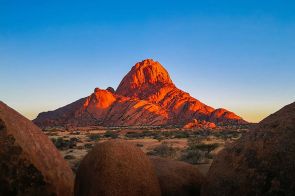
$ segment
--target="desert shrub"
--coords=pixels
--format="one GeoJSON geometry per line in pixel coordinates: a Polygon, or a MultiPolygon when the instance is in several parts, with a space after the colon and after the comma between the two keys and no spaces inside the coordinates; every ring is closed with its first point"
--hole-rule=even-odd
{"type": "Polygon", "coordinates": [[[188,132],[182,131],[175,131],[174,133],[174,137],[177,138],[188,138],[190,136],[188,132]]]}
{"type": "Polygon", "coordinates": [[[138,147],[143,147],[145,145],[138,143],[135,145],[138,147]]]}
{"type": "Polygon", "coordinates": [[[153,138],[154,139],[158,140],[160,142],[164,139],[165,139],[163,136],[159,135],[154,135],[153,138]]]}
{"type": "Polygon", "coordinates": [[[164,132],[159,132],[159,135],[163,136],[165,138],[172,138],[173,136],[173,132],[171,131],[162,131],[164,132]]]}
{"type": "Polygon", "coordinates": [[[146,130],[142,132],[143,137],[150,137],[154,136],[154,135],[159,133],[159,131],[154,131],[146,130]]]}
{"type": "Polygon", "coordinates": [[[144,136],[144,134],[143,133],[131,132],[127,132],[125,135],[125,137],[137,139],[145,137],[144,136]]]}
{"type": "Polygon", "coordinates": [[[92,149],[93,148],[93,144],[89,143],[87,143],[83,146],[87,149],[92,149]]]}
{"type": "Polygon", "coordinates": [[[154,137],[154,136],[159,134],[159,131],[155,131],[145,130],[142,132],[127,132],[125,136],[129,138],[139,139],[147,137],[154,137]]]}
{"type": "Polygon", "coordinates": [[[100,135],[98,134],[89,134],[88,136],[89,140],[94,141],[96,141],[100,139],[100,135]]]}
{"type": "Polygon", "coordinates": [[[214,136],[225,140],[227,139],[231,139],[233,138],[237,139],[237,138],[241,137],[242,133],[238,132],[240,131],[228,129],[225,129],[221,131],[215,133],[214,136]]]}
{"type": "Polygon", "coordinates": [[[106,131],[104,135],[104,137],[111,138],[113,139],[118,138],[118,133],[117,133],[114,131],[106,131]]]}
{"type": "Polygon", "coordinates": [[[63,159],[69,160],[77,158],[76,157],[72,155],[67,155],[63,157],[65,158],[63,159]]]}
{"type": "Polygon", "coordinates": [[[51,140],[56,147],[57,148],[61,150],[69,149],[70,148],[74,148],[72,147],[76,146],[76,142],[75,140],[71,138],[70,140],[65,140],[61,137],[57,137],[59,138],[52,138],[51,140]]]}
{"type": "Polygon", "coordinates": [[[207,154],[208,156],[212,150],[216,149],[219,145],[218,143],[213,143],[211,144],[198,144],[194,147],[202,151],[205,151],[207,154]]]}
{"type": "Polygon", "coordinates": [[[187,162],[191,164],[196,164],[200,163],[201,159],[202,161],[203,156],[202,152],[200,150],[196,149],[192,149],[188,148],[189,149],[186,149],[183,153],[181,157],[181,160],[187,162]]]}
{"type": "Polygon", "coordinates": [[[153,151],[149,152],[148,151],[148,155],[151,155],[165,157],[170,157],[172,158],[176,156],[176,152],[177,150],[170,145],[167,144],[167,143],[163,143],[153,149],[153,151]]]}
{"type": "Polygon", "coordinates": [[[198,147],[199,144],[200,146],[200,139],[198,138],[190,138],[188,141],[188,147],[184,150],[182,155],[180,159],[183,161],[187,162],[191,164],[197,164],[201,161],[203,157],[203,153],[201,151],[198,147]]]}
{"type": "Polygon", "coordinates": [[[74,137],[73,137],[69,139],[73,142],[77,142],[75,143],[80,142],[80,139],[75,137],[74,137]]]}

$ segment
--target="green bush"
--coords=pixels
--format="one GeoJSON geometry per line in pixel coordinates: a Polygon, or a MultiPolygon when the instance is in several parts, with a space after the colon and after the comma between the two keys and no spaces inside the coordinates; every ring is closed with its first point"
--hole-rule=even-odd
{"type": "Polygon", "coordinates": [[[100,139],[100,135],[98,134],[92,134],[88,135],[88,138],[92,141],[96,141],[100,139]]]}
{"type": "Polygon", "coordinates": [[[76,140],[71,138],[70,140],[65,140],[61,137],[57,137],[59,138],[52,138],[51,140],[56,147],[57,148],[61,150],[69,149],[70,148],[74,148],[72,147],[76,146],[77,141],[76,140]]]}
{"type": "Polygon", "coordinates": [[[174,133],[174,137],[177,138],[188,138],[190,136],[188,132],[182,131],[175,131],[174,133]]]}
{"type": "Polygon", "coordinates": [[[208,155],[215,149],[220,145],[216,143],[212,143],[214,144],[199,144],[194,147],[202,151],[205,151],[207,154],[208,155]]]}
{"type": "Polygon", "coordinates": [[[181,157],[181,160],[187,162],[191,164],[198,164],[202,158],[202,154],[201,150],[198,147],[199,144],[200,146],[200,139],[198,138],[190,138],[188,141],[188,146],[184,151],[181,157]]]}
{"type": "Polygon", "coordinates": [[[89,143],[85,143],[87,144],[84,144],[84,147],[87,149],[92,149],[93,148],[93,144],[89,143]]]}
{"type": "Polygon", "coordinates": [[[202,159],[203,155],[201,151],[197,149],[191,149],[189,148],[185,150],[181,157],[181,160],[187,162],[191,164],[196,164],[200,163],[200,162],[202,159]]]}
{"type": "Polygon", "coordinates": [[[104,137],[111,138],[113,139],[118,138],[118,133],[117,133],[114,131],[106,131],[104,135],[104,137]]]}

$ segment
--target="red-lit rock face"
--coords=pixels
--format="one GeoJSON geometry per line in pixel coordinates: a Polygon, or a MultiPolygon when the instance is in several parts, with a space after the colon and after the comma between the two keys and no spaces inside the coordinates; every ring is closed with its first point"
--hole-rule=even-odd
{"type": "Polygon", "coordinates": [[[84,102],[83,109],[84,109],[89,113],[90,113],[96,117],[100,117],[98,118],[105,116],[108,111],[113,103],[116,101],[116,97],[110,92],[106,90],[102,90],[98,88],[95,88],[94,93],[86,99],[85,104],[84,102]]]}
{"type": "Polygon", "coordinates": [[[190,96],[189,94],[177,88],[173,83],[167,71],[161,64],[150,59],[137,63],[123,79],[115,92],[111,87],[104,91],[96,87],[93,94],[85,98],[52,112],[42,113],[33,121],[40,126],[55,125],[63,125],[67,124],[74,125],[93,125],[118,126],[122,125],[126,126],[135,125],[150,125],[185,124],[195,119],[208,121],[218,123],[229,123],[227,124],[245,123],[245,121],[235,114],[224,109],[219,109],[215,110],[211,107],[190,96]]]}
{"type": "Polygon", "coordinates": [[[187,129],[198,128],[207,128],[212,129],[216,128],[216,124],[212,122],[208,122],[204,120],[200,121],[199,121],[196,119],[193,120],[193,121],[186,124],[183,128],[187,129]]]}
{"type": "Polygon", "coordinates": [[[160,63],[148,59],[136,64],[126,76],[124,77],[116,91],[117,94],[136,98],[146,100],[152,103],[159,105],[169,113],[169,124],[180,124],[189,122],[193,119],[203,119],[215,122],[238,123],[246,122],[233,113],[223,109],[214,110],[212,107],[208,106],[196,99],[192,97],[187,93],[177,88],[173,83],[168,73],[160,63]]]}
{"type": "Polygon", "coordinates": [[[172,81],[168,73],[165,69],[161,64],[150,59],[148,59],[138,63],[134,66],[132,68],[130,72],[124,77],[116,91],[117,94],[129,97],[139,97],[141,98],[146,95],[148,96],[149,94],[154,93],[154,90],[158,90],[158,88],[160,88],[166,85],[173,85],[172,81]]]}
{"type": "Polygon", "coordinates": [[[209,121],[214,122],[222,122],[226,123],[232,121],[234,121],[238,122],[243,123],[243,121],[240,117],[235,114],[234,113],[222,108],[218,109],[217,109],[212,112],[210,116],[209,121]]]}

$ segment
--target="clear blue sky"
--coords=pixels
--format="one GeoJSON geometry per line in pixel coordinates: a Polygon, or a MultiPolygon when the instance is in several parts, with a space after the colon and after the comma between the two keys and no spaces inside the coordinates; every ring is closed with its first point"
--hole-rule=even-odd
{"type": "Polygon", "coordinates": [[[151,0],[147,1],[60,1],[54,0],[46,1],[0,0],[0,99],[32,120],[40,112],[55,109],[90,94],[95,87],[105,88],[109,86],[116,88],[123,77],[136,62],[150,57],[163,64],[169,72],[176,85],[201,101],[216,108],[223,107],[233,111],[250,121],[256,122],[283,106],[295,100],[295,1],[271,0],[250,0],[240,1],[236,0],[168,1],[151,0]]]}

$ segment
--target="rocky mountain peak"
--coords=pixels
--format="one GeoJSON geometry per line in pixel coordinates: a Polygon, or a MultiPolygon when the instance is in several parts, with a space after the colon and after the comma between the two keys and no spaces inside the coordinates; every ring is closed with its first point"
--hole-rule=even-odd
{"type": "Polygon", "coordinates": [[[148,90],[157,86],[173,85],[173,83],[166,69],[158,62],[151,59],[147,59],[140,62],[136,63],[125,77],[124,77],[116,91],[116,93],[121,95],[128,96],[134,96],[137,92],[139,90],[148,90]]]}

